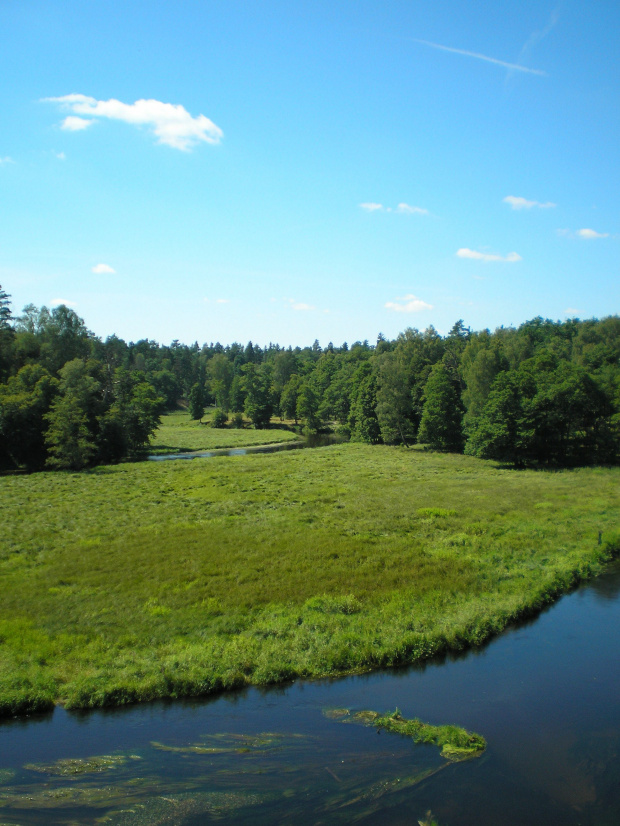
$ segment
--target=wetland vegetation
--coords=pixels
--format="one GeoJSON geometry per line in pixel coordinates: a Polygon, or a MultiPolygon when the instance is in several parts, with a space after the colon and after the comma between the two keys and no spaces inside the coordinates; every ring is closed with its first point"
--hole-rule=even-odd
{"type": "Polygon", "coordinates": [[[0,709],[7,715],[59,703],[82,708],[216,692],[228,688],[345,673],[421,660],[439,653],[480,644],[516,618],[535,611],[580,580],[597,573],[618,548],[617,523],[620,469],[584,468],[562,472],[511,471],[473,457],[350,443],[312,450],[186,462],[120,464],[78,473],[44,473],[0,478],[3,533],[1,568],[3,595],[0,611],[0,709]]]}

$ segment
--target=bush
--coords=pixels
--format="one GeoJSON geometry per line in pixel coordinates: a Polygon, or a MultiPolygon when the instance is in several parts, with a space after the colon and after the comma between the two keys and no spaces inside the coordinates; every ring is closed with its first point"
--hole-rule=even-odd
{"type": "Polygon", "coordinates": [[[217,409],[212,413],[211,423],[211,427],[218,428],[224,428],[228,420],[227,414],[223,410],[217,409]]]}

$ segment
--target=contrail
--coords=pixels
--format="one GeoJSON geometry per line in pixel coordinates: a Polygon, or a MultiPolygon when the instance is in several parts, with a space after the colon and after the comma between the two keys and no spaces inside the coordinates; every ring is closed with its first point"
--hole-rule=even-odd
{"type": "Polygon", "coordinates": [[[505,67],[509,69],[537,75],[546,76],[547,74],[545,71],[528,68],[518,64],[514,64],[503,61],[478,53],[473,52],[450,47],[424,40],[413,38],[412,41],[437,49],[475,58],[505,67]]]}

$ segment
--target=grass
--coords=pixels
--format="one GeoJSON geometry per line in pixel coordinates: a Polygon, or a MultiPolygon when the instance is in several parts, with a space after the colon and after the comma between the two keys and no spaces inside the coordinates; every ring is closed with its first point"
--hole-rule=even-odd
{"type": "Polygon", "coordinates": [[[123,464],[80,473],[47,473],[0,478],[0,518],[4,537],[0,554],[0,714],[20,713],[62,702],[69,707],[91,707],[209,693],[239,686],[337,674],[420,660],[442,652],[480,644],[516,618],[532,613],[584,578],[594,575],[620,546],[617,530],[620,469],[582,469],[557,473],[504,470],[475,458],[385,447],[349,444],[308,450],[181,462],[123,464]]]}
{"type": "Polygon", "coordinates": [[[480,756],[486,748],[486,741],[483,736],[454,725],[434,725],[423,722],[416,718],[410,720],[403,717],[398,709],[391,713],[381,715],[376,712],[366,710],[351,714],[348,709],[336,709],[327,715],[333,718],[339,718],[342,723],[358,723],[405,736],[417,743],[430,744],[440,747],[442,756],[451,762],[459,762],[480,756]]]}
{"type": "Polygon", "coordinates": [[[238,429],[230,425],[222,429],[209,427],[211,411],[206,412],[203,423],[190,419],[188,411],[176,411],[163,416],[160,426],[151,440],[150,453],[155,454],[177,453],[193,451],[205,451],[223,448],[232,448],[279,443],[299,439],[298,435],[285,427],[272,426],[270,429],[254,430],[246,419],[244,428],[238,429]]]}

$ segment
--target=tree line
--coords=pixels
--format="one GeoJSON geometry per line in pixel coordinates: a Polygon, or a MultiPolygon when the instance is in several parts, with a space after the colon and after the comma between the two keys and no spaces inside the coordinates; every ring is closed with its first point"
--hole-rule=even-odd
{"type": "Polygon", "coordinates": [[[0,462],[5,466],[79,468],[143,452],[164,411],[174,409],[182,398],[189,404],[192,417],[201,418],[206,405],[216,405],[219,424],[246,416],[256,428],[269,426],[274,417],[293,422],[309,433],[334,428],[353,440],[377,444],[425,444],[437,449],[496,459],[515,466],[571,466],[596,463],[617,463],[620,453],[620,318],[614,315],[603,319],[554,321],[538,317],[519,326],[472,332],[460,319],[444,337],[431,326],[424,331],[408,328],[391,341],[380,335],[372,346],[368,341],[301,348],[215,343],[186,345],[174,340],[169,346],[149,340],[127,342],[113,335],[101,341],[71,309],[27,306],[19,317],[13,318],[8,295],[0,289],[0,462]]]}

